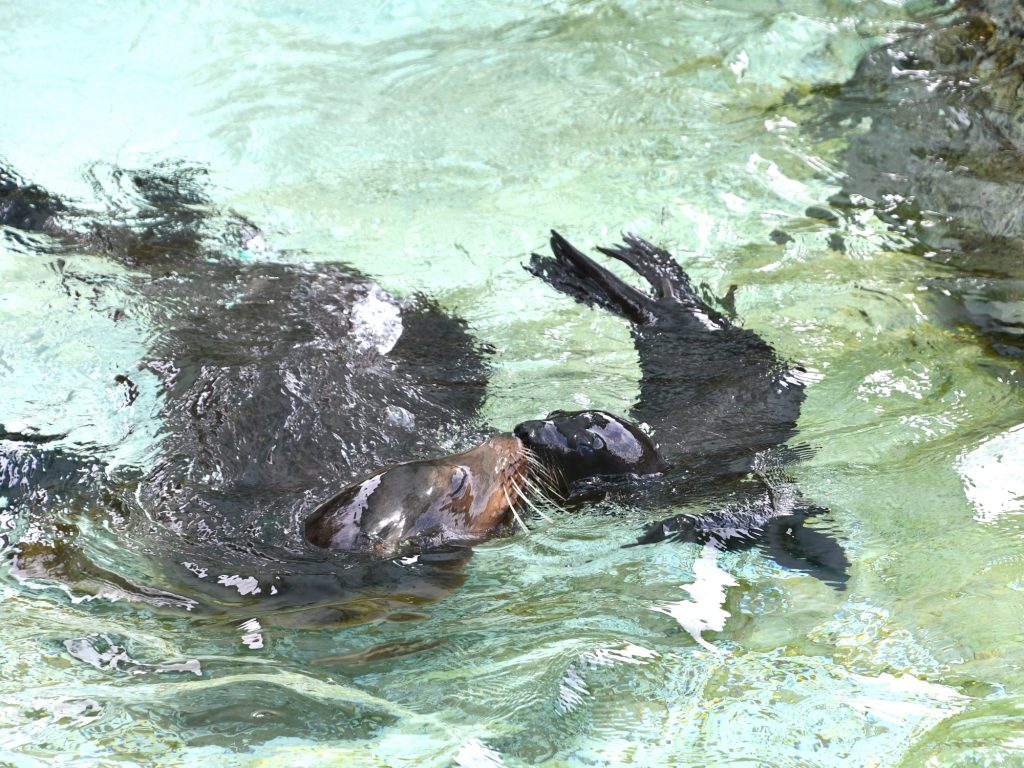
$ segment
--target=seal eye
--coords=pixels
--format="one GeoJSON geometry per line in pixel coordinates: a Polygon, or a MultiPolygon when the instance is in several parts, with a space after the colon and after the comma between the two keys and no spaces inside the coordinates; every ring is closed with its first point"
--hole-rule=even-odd
{"type": "Polygon", "coordinates": [[[594,449],[599,451],[605,448],[605,443],[603,439],[599,436],[594,436],[592,443],[594,449]]]}

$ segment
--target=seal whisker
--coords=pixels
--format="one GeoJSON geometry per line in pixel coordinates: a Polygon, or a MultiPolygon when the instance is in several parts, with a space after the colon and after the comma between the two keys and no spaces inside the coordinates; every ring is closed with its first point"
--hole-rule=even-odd
{"type": "Polygon", "coordinates": [[[506,488],[502,485],[502,490],[509,505],[509,508],[515,520],[523,527],[524,531],[528,534],[530,533],[530,529],[526,526],[525,522],[521,519],[514,506],[506,488]]]}
{"type": "Polygon", "coordinates": [[[557,484],[558,480],[555,476],[549,469],[542,465],[538,465],[531,468],[533,469],[532,473],[538,480],[542,482],[545,487],[549,487],[553,489],[557,484]]]}
{"type": "Polygon", "coordinates": [[[535,452],[528,448],[524,448],[524,454],[528,463],[532,466],[542,470],[547,470],[545,462],[535,452]]]}
{"type": "Polygon", "coordinates": [[[545,468],[549,474],[550,482],[549,491],[561,501],[567,500],[567,496],[569,485],[561,466],[544,464],[545,468]],[[566,494],[562,494],[562,489],[566,489],[566,494]]]}
{"type": "Polygon", "coordinates": [[[538,456],[528,449],[526,451],[526,456],[528,463],[535,467],[542,468],[546,468],[544,462],[538,456]]]}
{"type": "MultiPolygon", "coordinates": [[[[529,497],[514,481],[511,481],[518,494],[519,498],[526,502],[536,514],[548,522],[551,523],[551,518],[539,509],[529,497]]],[[[528,482],[524,476],[524,482],[528,482]]]]}
{"type": "Polygon", "coordinates": [[[529,467],[537,474],[547,479],[554,479],[554,475],[552,469],[548,464],[538,457],[530,455],[527,460],[529,467]]]}
{"type": "Polygon", "coordinates": [[[546,490],[560,502],[564,502],[568,500],[568,496],[562,492],[561,488],[567,488],[567,485],[561,472],[559,472],[558,477],[546,490]]]}
{"type": "MultiPolygon", "coordinates": [[[[557,509],[558,505],[553,502],[548,495],[551,490],[536,482],[528,476],[522,479],[524,486],[533,491],[537,498],[538,502],[546,504],[557,509]]],[[[556,493],[557,496],[562,497],[556,493]]]]}
{"type": "Polygon", "coordinates": [[[535,453],[527,448],[525,453],[529,470],[527,479],[531,476],[541,484],[533,487],[544,497],[553,496],[562,501],[566,501],[566,496],[559,490],[565,486],[564,478],[560,469],[549,465],[535,453]]]}

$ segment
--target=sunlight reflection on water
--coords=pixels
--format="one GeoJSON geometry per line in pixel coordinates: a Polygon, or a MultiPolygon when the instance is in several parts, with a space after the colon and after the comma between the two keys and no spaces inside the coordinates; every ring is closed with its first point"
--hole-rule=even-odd
{"type": "MultiPolygon", "coordinates": [[[[827,202],[845,183],[844,149],[854,136],[870,136],[870,117],[823,130],[821,99],[853,75],[861,56],[915,20],[929,24],[931,5],[884,2],[467,4],[454,1],[344,5],[222,4],[91,6],[70,14],[61,2],[10,8],[3,37],[0,157],[44,187],[94,206],[104,164],[132,168],[176,158],[209,166],[215,205],[236,210],[263,228],[243,249],[246,262],[347,262],[381,283],[354,310],[367,350],[391,351],[402,323],[389,298],[426,293],[494,350],[483,420],[502,429],[557,408],[599,407],[624,413],[637,398],[639,370],[627,327],[553,293],[520,268],[551,227],[566,228],[586,249],[632,228],[672,250],[694,278],[722,296],[733,286],[740,321],[812,371],[799,429],[815,455],[794,469],[804,493],[833,512],[816,524],[841,538],[853,564],[847,593],[776,565],[761,554],[669,545],[623,549],[646,520],[635,509],[563,514],[529,534],[483,546],[465,568],[464,584],[384,610],[369,597],[362,608],[374,621],[316,628],[235,612],[226,619],[144,608],[104,582],[106,600],[57,580],[4,568],[0,745],[12,761],[28,764],[72,754],[96,764],[624,764],[893,765],[1019,756],[1021,536],[1021,380],[1011,350],[1020,297],[987,295],[943,260],[916,255],[913,233],[891,231],[875,212],[907,202],[894,196],[840,218],[827,202]]],[[[5,431],[68,435],[66,445],[94,447],[111,468],[150,467],[157,458],[163,382],[149,359],[155,332],[145,301],[131,298],[133,271],[92,254],[74,254],[75,277],[6,230],[0,240],[0,424],[5,431]],[[129,371],[138,390],[129,404],[114,376],[129,371]]],[[[28,543],[78,534],[90,561],[144,579],[161,552],[121,554],[153,521],[123,529],[97,509],[61,509],[55,517],[9,514],[0,502],[3,531],[28,543]]],[[[247,570],[209,572],[192,560],[178,565],[199,582],[218,581],[244,600],[269,594],[247,570]]],[[[385,417],[415,429],[416,414],[393,408],[385,417]]]]}

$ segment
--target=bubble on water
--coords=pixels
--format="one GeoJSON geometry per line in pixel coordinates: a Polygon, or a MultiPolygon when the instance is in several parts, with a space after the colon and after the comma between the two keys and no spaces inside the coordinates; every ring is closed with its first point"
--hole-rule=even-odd
{"type": "Polygon", "coordinates": [[[728,618],[731,614],[722,607],[725,603],[727,587],[735,586],[737,582],[734,577],[720,568],[716,562],[718,549],[710,543],[703,548],[701,555],[694,563],[694,583],[682,587],[691,594],[692,599],[658,604],[651,609],[672,617],[689,633],[698,644],[709,650],[716,651],[716,647],[701,636],[704,631],[722,631],[728,618]]]}
{"type": "Polygon", "coordinates": [[[133,675],[173,672],[189,672],[198,676],[202,675],[201,664],[196,658],[183,662],[152,664],[140,662],[130,656],[125,646],[118,640],[105,633],[97,633],[89,635],[65,640],[63,644],[71,656],[97,669],[108,671],[115,671],[133,675]]]}
{"type": "Polygon", "coordinates": [[[398,426],[410,431],[415,429],[416,420],[414,415],[406,409],[395,405],[388,405],[385,410],[385,416],[389,423],[395,426],[398,426]]]}
{"type": "Polygon", "coordinates": [[[252,594],[256,595],[261,593],[258,580],[254,577],[244,577],[237,575],[222,575],[218,577],[218,584],[236,588],[240,595],[244,596],[252,594]]]}
{"type": "Polygon", "coordinates": [[[500,753],[488,747],[476,738],[471,738],[463,745],[455,756],[454,763],[462,768],[498,768],[505,765],[500,753]]]}
{"type": "Polygon", "coordinates": [[[238,624],[238,628],[243,631],[241,642],[249,648],[254,650],[263,648],[264,644],[264,639],[262,633],[262,626],[258,620],[254,618],[238,624]]]}

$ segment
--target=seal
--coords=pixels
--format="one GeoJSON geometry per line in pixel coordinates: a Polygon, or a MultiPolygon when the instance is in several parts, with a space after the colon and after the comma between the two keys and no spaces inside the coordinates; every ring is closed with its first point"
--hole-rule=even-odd
{"type": "MultiPolygon", "coordinates": [[[[582,304],[611,311],[630,322],[641,370],[640,397],[628,416],[650,426],[658,447],[654,454],[638,449],[650,440],[633,424],[606,414],[595,420],[594,412],[558,412],[541,421],[525,422],[514,430],[527,447],[550,464],[552,474],[562,473],[571,484],[600,488],[602,476],[645,477],[617,495],[622,503],[652,509],[698,504],[711,508],[703,515],[677,514],[649,525],[637,544],[669,540],[717,544],[723,547],[759,546],[786,568],[799,568],[840,588],[846,581],[847,560],[838,542],[826,533],[803,525],[807,518],[828,511],[807,502],[783,472],[784,465],[807,454],[809,449],[785,445],[794,437],[808,375],[804,367],[787,365],[758,333],[740,327],[701,297],[687,274],[669,253],[634,235],[626,235],[624,244],[598,250],[639,274],[651,286],[649,293],[631,285],[578,250],[557,232],[551,231],[551,256],[533,254],[527,270],[582,304]],[[606,417],[623,443],[611,444],[606,417]]],[[[614,494],[620,482],[606,485],[614,494]]]]}
{"type": "MultiPolygon", "coordinates": [[[[136,416],[151,413],[158,426],[148,452],[125,459],[123,446],[90,444],[74,432],[45,444],[20,431],[0,433],[0,464],[0,493],[25,523],[11,534],[21,572],[79,591],[156,605],[169,590],[197,604],[192,614],[221,616],[259,604],[262,617],[319,611],[333,621],[366,616],[373,606],[404,606],[445,594],[458,582],[458,556],[449,552],[411,564],[366,555],[368,550],[303,547],[303,521],[319,502],[380,467],[457,451],[476,444],[485,436],[478,414],[486,392],[488,352],[461,320],[423,297],[396,298],[367,276],[343,262],[317,263],[272,251],[252,224],[232,213],[219,211],[203,191],[201,172],[171,164],[148,170],[92,169],[94,186],[110,203],[75,204],[29,184],[0,164],[0,236],[17,235],[25,251],[51,260],[54,289],[80,303],[80,312],[101,311],[113,323],[127,323],[145,339],[146,352],[130,370],[111,370],[108,385],[127,424],[145,429],[136,416]],[[87,535],[100,528],[121,553],[114,567],[92,561],[87,535]],[[131,268],[112,280],[91,273],[97,261],[81,254],[98,255],[131,268]],[[74,528],[57,524],[84,514],[103,517],[103,525],[74,528]],[[122,567],[134,585],[117,578],[122,567]]],[[[472,507],[463,529],[447,517],[436,538],[469,543],[503,532],[508,504],[486,490],[483,450],[473,466],[473,499],[484,508],[472,507]]],[[[412,532],[392,538],[367,528],[367,536],[378,536],[379,551],[411,551],[412,532]]],[[[380,477],[380,500],[412,468],[396,469],[380,477]]],[[[490,446],[492,456],[516,456],[515,445],[496,440],[490,446]]],[[[508,477],[515,481],[518,464],[509,458],[508,477]]],[[[445,514],[457,515],[455,499],[445,514]]]]}
{"type": "Polygon", "coordinates": [[[670,254],[635,236],[626,236],[624,245],[598,250],[628,265],[650,283],[652,295],[630,285],[576,249],[557,232],[552,232],[551,245],[554,258],[534,254],[528,269],[560,291],[585,304],[610,310],[630,322],[642,374],[639,399],[629,416],[636,421],[649,424],[664,456],[671,465],[689,467],[695,476],[717,483],[721,478],[749,473],[753,456],[760,451],[783,443],[796,434],[796,423],[804,396],[805,369],[786,365],[760,335],[738,326],[700,297],[690,279],[670,254]]]}
{"type": "Polygon", "coordinates": [[[305,539],[320,547],[391,557],[407,554],[439,551],[478,544],[490,538],[510,533],[516,514],[514,501],[523,498],[528,469],[528,457],[521,441],[511,434],[499,434],[464,453],[428,460],[409,462],[381,469],[362,481],[350,484],[315,510],[305,523],[305,539]]]}

